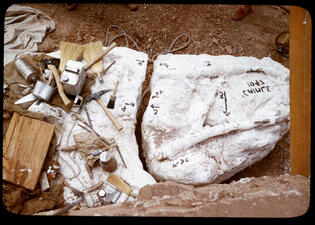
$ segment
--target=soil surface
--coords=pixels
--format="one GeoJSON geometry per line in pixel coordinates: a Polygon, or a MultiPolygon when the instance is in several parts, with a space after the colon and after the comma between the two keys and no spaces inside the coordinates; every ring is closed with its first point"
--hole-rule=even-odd
{"type": "MultiPolygon", "coordinates": [[[[302,176],[281,175],[277,177],[271,177],[265,176],[257,178],[246,178],[226,184],[212,184],[201,187],[195,188],[189,185],[179,184],[171,181],[161,182],[141,188],[136,201],[128,201],[121,203],[107,205],[95,208],[88,208],[77,210],[72,210],[65,215],[78,216],[118,216],[173,217],[244,217],[248,218],[253,217],[257,218],[262,217],[272,218],[295,217],[302,215],[307,212],[310,200],[310,192],[309,190],[310,180],[302,176]]],[[[52,210],[47,212],[39,213],[39,215],[51,215],[57,211],[52,210]]]]}
{"type": "MultiPolygon", "coordinates": [[[[50,52],[58,50],[60,41],[68,41],[83,44],[99,40],[105,45],[107,28],[111,25],[116,25],[123,29],[126,33],[135,39],[140,50],[148,54],[149,58],[168,49],[175,38],[182,34],[188,34],[190,41],[187,47],[175,52],[177,54],[200,54],[246,56],[251,56],[259,58],[269,57],[289,68],[289,59],[277,52],[275,40],[279,34],[289,30],[289,7],[265,5],[252,6],[253,11],[243,21],[235,21],[230,17],[239,9],[239,5],[186,4],[138,4],[136,9],[132,10],[127,4],[79,4],[69,11],[64,4],[21,4],[41,10],[53,19],[56,25],[56,30],[48,34],[39,46],[39,52],[50,52]]],[[[232,177],[228,182],[244,177],[277,176],[289,172],[289,157],[290,135],[286,134],[269,155],[259,162],[232,177]]],[[[136,134],[141,154],[141,119],[151,93],[147,93],[144,97],[139,112],[136,134]]],[[[148,87],[153,68],[152,62],[148,66],[146,79],[143,85],[143,91],[148,87]]],[[[182,47],[188,39],[184,36],[175,43],[174,48],[182,47]]],[[[113,27],[108,34],[108,41],[121,32],[113,27]]],[[[120,46],[126,46],[125,37],[120,37],[114,40],[120,46]]],[[[130,39],[128,47],[135,49],[130,39]]]]}

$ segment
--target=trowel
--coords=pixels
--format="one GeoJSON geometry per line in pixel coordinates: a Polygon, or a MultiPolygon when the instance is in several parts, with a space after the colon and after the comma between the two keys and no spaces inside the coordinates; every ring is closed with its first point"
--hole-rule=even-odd
{"type": "Polygon", "coordinates": [[[15,102],[13,103],[16,104],[21,104],[37,100],[39,100],[38,98],[31,93],[21,98],[15,102]]]}
{"type": "Polygon", "coordinates": [[[38,80],[37,80],[34,88],[32,93],[29,94],[16,101],[14,104],[20,104],[30,102],[35,100],[39,100],[47,102],[49,102],[49,101],[54,94],[55,92],[55,88],[38,80]]]}

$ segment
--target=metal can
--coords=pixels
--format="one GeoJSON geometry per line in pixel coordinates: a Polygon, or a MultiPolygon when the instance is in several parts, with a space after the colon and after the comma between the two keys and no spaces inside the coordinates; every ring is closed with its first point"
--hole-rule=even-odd
{"type": "Polygon", "coordinates": [[[84,86],[86,79],[86,74],[84,68],[83,63],[73,60],[67,60],[65,68],[60,77],[60,80],[63,85],[65,93],[70,94],[68,95],[76,96],[80,94],[84,86]]]}
{"type": "Polygon", "coordinates": [[[105,151],[100,154],[100,163],[104,171],[105,170],[107,172],[114,172],[117,168],[117,163],[114,157],[111,153],[105,151]]]}
{"type": "Polygon", "coordinates": [[[39,78],[39,76],[36,70],[34,70],[34,68],[23,59],[17,59],[14,64],[17,70],[28,83],[35,83],[39,78]]]}
{"type": "Polygon", "coordinates": [[[44,83],[38,80],[37,80],[33,91],[33,95],[42,100],[46,102],[49,102],[51,98],[54,94],[55,93],[55,89],[47,84],[44,83]]]}

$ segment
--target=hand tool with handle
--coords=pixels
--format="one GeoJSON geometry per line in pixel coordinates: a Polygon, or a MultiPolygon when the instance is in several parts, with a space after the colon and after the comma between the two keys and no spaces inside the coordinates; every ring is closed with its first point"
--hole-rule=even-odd
{"type": "Polygon", "coordinates": [[[48,59],[43,59],[41,60],[42,66],[44,69],[48,68],[52,73],[54,77],[56,85],[60,96],[63,102],[67,107],[71,102],[64,92],[63,86],[60,80],[59,74],[57,68],[58,68],[60,63],[60,59],[54,58],[50,58],[48,59]]]}
{"type": "MultiPolygon", "coordinates": [[[[95,135],[103,141],[106,146],[111,145],[112,143],[112,142],[103,137],[94,130],[84,119],[80,114],[76,113],[75,112],[74,116],[87,126],[95,135]]],[[[85,129],[84,127],[81,128],[85,129]]]]}
{"type": "Polygon", "coordinates": [[[104,76],[106,73],[111,67],[115,62],[116,64],[116,60],[115,60],[108,66],[106,66],[108,67],[104,69],[104,70],[100,75],[100,76],[104,76]]]}
{"type": "Polygon", "coordinates": [[[123,127],[120,124],[117,120],[107,108],[104,104],[100,97],[101,97],[101,95],[108,91],[105,90],[104,90],[91,94],[88,98],[87,96],[86,101],[89,101],[93,99],[97,101],[101,107],[102,107],[106,114],[109,118],[118,131],[122,130],[123,127]]]}
{"type": "Polygon", "coordinates": [[[55,66],[53,65],[48,65],[48,70],[49,68],[52,72],[55,79],[55,80],[59,94],[63,102],[66,106],[69,106],[71,102],[68,97],[67,97],[65,93],[61,82],[59,76],[58,72],[55,66]]]}
{"type": "Polygon", "coordinates": [[[115,85],[115,87],[111,96],[110,95],[110,99],[107,105],[107,108],[113,109],[115,107],[116,95],[119,83],[119,81],[117,81],[115,85]]]}
{"type": "Polygon", "coordinates": [[[85,199],[85,195],[100,188],[103,184],[103,182],[99,182],[101,183],[92,186],[88,191],[84,192],[79,191],[74,188],[69,186],[70,185],[64,185],[66,186],[72,190],[75,194],[79,196],[79,198],[75,201],[71,203],[55,213],[54,215],[62,215],[69,211],[72,208],[76,205],[83,201],[85,199]]]}

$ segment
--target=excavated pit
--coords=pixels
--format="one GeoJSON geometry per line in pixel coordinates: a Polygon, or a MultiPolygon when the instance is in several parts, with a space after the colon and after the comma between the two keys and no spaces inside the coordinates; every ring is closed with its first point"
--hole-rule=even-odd
{"type": "MultiPolygon", "coordinates": [[[[43,11],[53,18],[56,24],[56,31],[48,34],[39,48],[40,52],[50,52],[58,50],[59,40],[71,41],[83,44],[99,39],[104,41],[105,33],[105,28],[114,23],[119,23],[128,34],[134,37],[143,48],[143,52],[149,52],[149,57],[168,48],[169,44],[181,33],[189,33],[193,41],[188,47],[176,53],[181,54],[199,54],[203,53],[215,55],[230,54],[237,56],[253,56],[259,58],[266,56],[270,56],[275,60],[288,67],[289,59],[279,54],[274,45],[274,38],[284,30],[288,30],[289,14],[279,6],[253,6],[254,12],[242,22],[231,21],[231,15],[238,9],[238,5],[185,5],[139,4],[138,10],[132,11],[122,4],[79,4],[73,11],[67,11],[62,4],[23,4],[43,11]],[[220,25],[220,31],[210,24],[220,25]],[[157,20],[146,20],[154,15],[157,20]],[[162,13],[166,15],[165,19],[158,17],[162,13]],[[178,28],[175,33],[174,27],[178,28]]],[[[160,208],[153,207],[152,212],[139,213],[145,207],[152,207],[155,203],[144,198],[134,203],[129,202],[96,208],[90,208],[83,210],[73,210],[70,215],[96,215],[163,216],[227,216],[224,210],[227,206],[224,202],[217,205],[205,206],[201,214],[196,210],[183,210],[185,214],[176,212],[175,208],[179,206],[186,208],[182,201],[190,197],[179,197],[177,192],[172,194],[172,190],[178,189],[179,184],[166,185],[162,182],[140,191],[140,196],[144,197],[143,192],[151,188],[157,191],[166,190],[163,195],[150,194],[152,199],[158,200],[166,204],[163,214],[160,208]],[[172,200],[167,203],[160,199],[169,192],[172,200]],[[209,213],[209,208],[217,207],[217,211],[209,213]],[[127,211],[131,208],[137,209],[134,211],[127,211]],[[219,209],[222,209],[224,213],[219,213],[219,209]],[[109,215],[108,212],[116,212],[109,215]]],[[[281,215],[292,216],[302,215],[307,209],[309,196],[308,191],[309,183],[302,178],[292,178],[282,174],[290,173],[290,136],[287,132],[276,145],[273,151],[265,158],[235,175],[221,184],[209,185],[217,188],[231,186],[236,181],[253,177],[264,179],[258,177],[270,176],[271,183],[276,186],[278,181],[288,179],[293,188],[298,186],[301,194],[293,195],[301,198],[294,198],[290,203],[302,205],[297,211],[289,211],[289,215],[282,211],[281,215]]],[[[150,92],[145,93],[150,81],[153,70],[153,63],[148,63],[146,78],[142,85],[142,94],[145,94],[138,110],[135,132],[137,143],[139,147],[139,157],[145,170],[147,170],[142,148],[141,125],[143,114],[147,107],[150,96],[150,92]]],[[[234,209],[246,207],[247,203],[240,199],[238,203],[232,205],[234,209]]],[[[197,209],[203,204],[198,201],[193,201],[191,207],[197,209]]],[[[281,195],[278,202],[276,198],[271,200],[276,204],[287,201],[281,195]]],[[[124,39],[117,39],[118,45],[125,46],[124,39]]],[[[218,194],[218,199],[225,199],[224,195],[218,194]]],[[[240,214],[235,211],[231,215],[239,216],[240,214]]],[[[267,211],[260,216],[269,216],[267,211]]],[[[268,203],[263,207],[268,210],[268,203]]],[[[295,193],[290,192],[289,197],[295,193]]],[[[270,198],[260,195],[265,199],[270,198]]],[[[253,216],[257,215],[253,210],[253,216]]]]}

